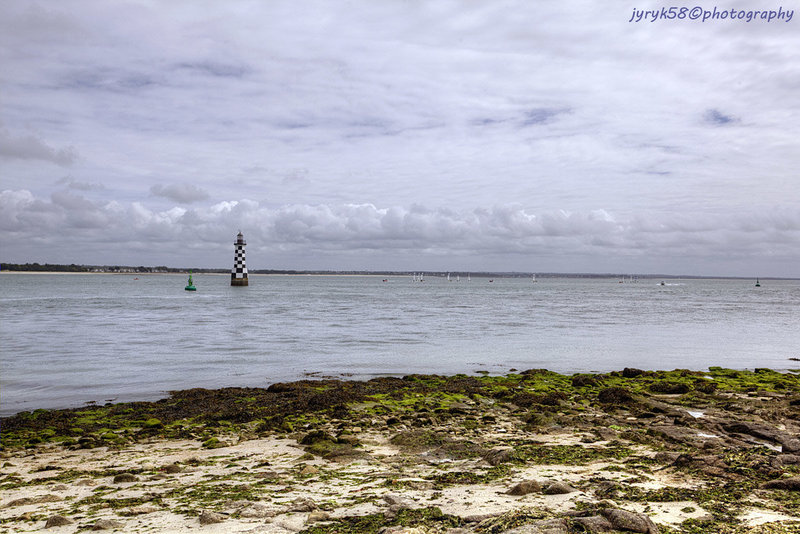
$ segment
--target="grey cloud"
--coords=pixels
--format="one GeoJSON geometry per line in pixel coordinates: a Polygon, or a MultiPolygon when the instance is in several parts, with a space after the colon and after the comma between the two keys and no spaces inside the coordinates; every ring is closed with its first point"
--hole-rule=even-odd
{"type": "Polygon", "coordinates": [[[710,123],[716,125],[726,125],[734,122],[738,122],[737,118],[724,114],[716,109],[708,109],[704,116],[705,120],[710,123]]]}
{"type": "Polygon", "coordinates": [[[105,91],[120,93],[128,93],[163,84],[163,82],[151,73],[134,72],[114,67],[99,67],[92,69],[84,69],[70,73],[60,81],[60,85],[66,88],[80,90],[105,91]]]}
{"type": "Polygon", "coordinates": [[[19,2],[16,6],[12,6],[7,3],[3,5],[4,11],[0,19],[0,42],[7,42],[14,43],[13,39],[21,36],[29,43],[51,43],[66,39],[73,42],[79,41],[85,34],[86,29],[82,26],[78,20],[68,14],[55,9],[46,8],[41,5],[19,2]]]}
{"type": "Polygon", "coordinates": [[[192,184],[172,184],[167,186],[159,185],[155,185],[150,188],[151,194],[169,199],[181,203],[190,203],[208,199],[209,195],[207,191],[192,184]]]}
{"type": "Polygon", "coordinates": [[[63,185],[71,189],[83,191],[101,191],[105,189],[105,185],[98,183],[91,183],[79,181],[75,180],[70,177],[64,177],[55,182],[58,185],[63,185]]]}
{"type": "Polygon", "coordinates": [[[537,108],[526,111],[523,115],[522,126],[528,126],[546,123],[558,115],[565,112],[565,110],[545,108],[537,108]]]}
{"type": "Polygon", "coordinates": [[[231,78],[241,78],[251,72],[251,68],[241,64],[218,62],[216,61],[207,60],[203,61],[182,63],[176,66],[178,69],[191,71],[200,74],[214,77],[231,78]]]}
{"type": "Polygon", "coordinates": [[[58,149],[51,147],[35,135],[14,136],[4,129],[0,129],[0,156],[10,159],[33,160],[38,160],[47,161],[62,166],[70,166],[75,162],[78,156],[76,151],[73,147],[69,147],[58,149]]]}

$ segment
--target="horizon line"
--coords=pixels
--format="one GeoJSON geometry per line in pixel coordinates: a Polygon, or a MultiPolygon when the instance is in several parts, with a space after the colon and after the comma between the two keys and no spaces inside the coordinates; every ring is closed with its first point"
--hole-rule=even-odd
{"type": "MultiPolygon", "coordinates": [[[[334,275],[338,274],[389,275],[410,275],[422,273],[432,276],[463,275],[507,277],[529,277],[534,276],[546,278],[571,277],[622,278],[663,278],[674,279],[678,278],[705,279],[733,279],[796,280],[800,278],[776,276],[706,275],[690,274],[648,273],[581,272],[503,271],[432,270],[428,271],[423,269],[417,270],[403,269],[399,270],[345,269],[289,269],[272,268],[268,269],[248,269],[248,274],[325,274],[334,275]]],[[[112,273],[124,270],[118,274],[140,273],[149,274],[168,274],[172,272],[181,273],[191,271],[198,273],[230,273],[230,269],[211,267],[186,267],[114,265],[39,263],[22,263],[0,262],[0,272],[58,272],[67,273],[88,271],[73,269],[110,269],[112,273]],[[38,266],[42,269],[5,269],[5,265],[17,267],[29,267],[38,266]],[[56,267],[71,267],[73,270],[60,270],[56,267]],[[160,269],[154,273],[152,269],[160,269]],[[167,272],[159,271],[166,268],[167,272]]]]}

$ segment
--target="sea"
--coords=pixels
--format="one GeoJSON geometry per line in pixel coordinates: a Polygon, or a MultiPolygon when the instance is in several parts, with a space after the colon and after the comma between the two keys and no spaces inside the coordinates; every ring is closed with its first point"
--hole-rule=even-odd
{"type": "Polygon", "coordinates": [[[758,288],[753,280],[709,279],[621,279],[613,278],[503,278],[427,276],[422,283],[409,276],[314,276],[250,275],[249,287],[230,287],[230,275],[194,274],[195,292],[184,291],[187,276],[168,274],[35,274],[4,273],[0,275],[0,414],[6,416],[23,411],[164,398],[173,390],[233,386],[266,387],[273,383],[302,379],[335,378],[356,380],[413,374],[504,374],[538,367],[564,373],[598,373],[631,367],[652,370],[765,367],[783,371],[800,371],[800,280],[763,280],[758,288]]]}

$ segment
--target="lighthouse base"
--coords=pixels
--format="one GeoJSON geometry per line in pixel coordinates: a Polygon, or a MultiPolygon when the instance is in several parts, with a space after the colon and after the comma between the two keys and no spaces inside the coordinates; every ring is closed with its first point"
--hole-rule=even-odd
{"type": "Polygon", "coordinates": [[[247,286],[249,285],[248,280],[247,278],[233,278],[231,281],[231,286],[247,286]]]}

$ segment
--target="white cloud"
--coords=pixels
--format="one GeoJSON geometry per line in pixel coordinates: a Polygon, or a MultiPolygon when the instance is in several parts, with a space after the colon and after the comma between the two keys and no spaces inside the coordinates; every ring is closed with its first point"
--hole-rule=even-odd
{"type": "Polygon", "coordinates": [[[227,259],[228,243],[239,229],[244,231],[253,253],[270,259],[262,268],[291,267],[274,264],[276,255],[347,259],[347,268],[394,268],[382,263],[359,265],[359,252],[375,262],[375,251],[395,260],[403,257],[408,264],[421,263],[444,269],[499,268],[496,264],[482,266],[475,258],[509,255],[507,270],[522,270],[534,260],[540,271],[571,258],[583,258],[572,271],[591,271],[592,258],[605,258],[602,263],[621,268],[640,257],[657,258],[666,265],[705,265],[717,258],[756,263],[772,256],[782,261],[799,259],[796,245],[800,239],[800,210],[779,210],[766,214],[748,214],[682,217],[638,216],[627,220],[605,210],[582,212],[553,211],[535,212],[518,206],[506,205],[459,211],[419,206],[381,208],[370,204],[295,205],[270,208],[251,201],[230,201],[189,210],[180,206],[157,212],[136,201],[126,206],[116,202],[101,205],[67,192],[54,195],[49,202],[34,197],[29,191],[7,191],[0,193],[2,244],[8,255],[21,254],[27,238],[45,239],[55,251],[78,250],[99,239],[105,242],[119,241],[105,251],[112,257],[125,249],[127,242],[150,242],[154,259],[169,254],[177,247],[194,250],[198,260],[218,266],[227,259]],[[25,224],[34,219],[36,226],[25,224]]]}

